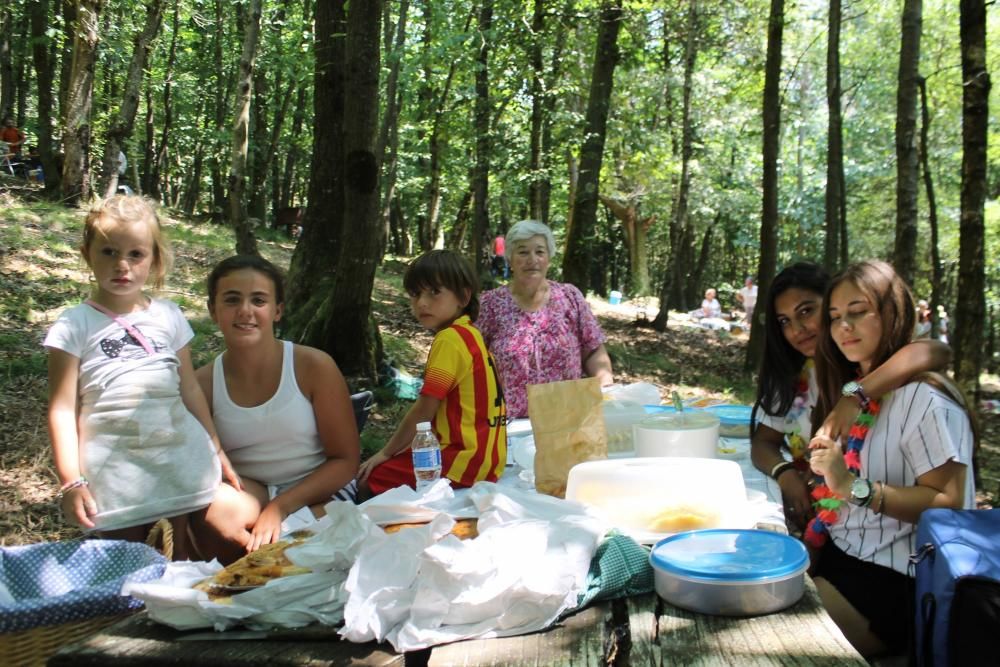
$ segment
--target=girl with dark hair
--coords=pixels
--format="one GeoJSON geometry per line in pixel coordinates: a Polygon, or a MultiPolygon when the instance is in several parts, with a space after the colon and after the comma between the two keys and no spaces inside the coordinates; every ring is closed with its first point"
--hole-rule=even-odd
{"type": "MultiPolygon", "coordinates": [[[[812,360],[821,334],[821,303],[830,277],[819,265],[807,262],[798,262],[785,268],[773,280],[764,302],[765,324],[765,347],[759,374],[757,398],[753,415],[751,458],[757,469],[775,479],[781,488],[786,517],[793,526],[802,529],[813,512],[807,485],[810,476],[806,459],[808,441],[813,431],[813,408],[817,403],[819,392],[812,360]]],[[[951,352],[947,346],[932,340],[901,347],[891,359],[870,375],[862,378],[827,411],[821,432],[834,438],[846,432],[857,416],[862,396],[890,391],[898,387],[920,372],[942,368],[950,361],[951,352]]]]}
{"type": "MultiPolygon", "coordinates": [[[[868,387],[860,394],[861,410],[848,434],[838,440],[820,432],[810,443],[812,471],[823,479],[811,492],[820,509],[808,525],[803,538],[814,550],[813,577],[824,604],[851,643],[865,656],[904,652],[907,639],[907,617],[898,601],[913,597],[913,579],[908,576],[909,555],[913,552],[915,526],[925,508],[975,508],[973,461],[976,438],[974,426],[960,391],[943,375],[926,373],[885,395],[868,387]]],[[[888,263],[868,260],[851,266],[834,278],[825,295],[816,361],[820,395],[813,423],[818,423],[859,376],[867,378],[907,345],[914,329],[914,302],[907,286],[888,263]]]]}
{"type": "Polygon", "coordinates": [[[266,260],[256,255],[240,255],[227,258],[214,267],[207,280],[209,312],[226,340],[226,350],[213,362],[196,370],[196,376],[208,400],[223,447],[243,481],[243,490],[223,483],[209,508],[192,519],[193,534],[203,557],[227,563],[281,537],[283,520],[297,512],[307,521],[324,514],[324,506],[332,499],[353,501],[355,493],[354,477],[360,461],[359,439],[347,384],[332,357],[320,350],[276,338],[275,326],[284,314],[283,272],[266,260]]]}

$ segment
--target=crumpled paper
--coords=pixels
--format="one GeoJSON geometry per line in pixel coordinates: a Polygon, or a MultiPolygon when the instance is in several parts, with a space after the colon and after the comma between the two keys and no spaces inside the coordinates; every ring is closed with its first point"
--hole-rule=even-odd
{"type": "Polygon", "coordinates": [[[218,604],[190,586],[220,569],[218,563],[172,563],[161,581],[129,587],[128,593],[145,601],[151,618],[180,629],[212,626],[221,630],[240,623],[252,628],[296,627],[313,622],[344,625],[339,634],[353,642],[388,640],[399,651],[409,651],[463,639],[516,635],[544,629],[576,605],[585,588],[589,564],[606,526],[577,503],[486,482],[455,494],[445,479],[420,492],[407,488],[395,489],[360,506],[336,502],[326,505],[327,516],[313,527],[317,534],[285,552],[294,564],[311,568],[314,573],[274,580],[263,587],[233,596],[230,604],[218,604]],[[477,538],[463,541],[450,534],[456,516],[479,516],[477,538]],[[428,521],[426,525],[386,534],[377,524],[428,521]]]}

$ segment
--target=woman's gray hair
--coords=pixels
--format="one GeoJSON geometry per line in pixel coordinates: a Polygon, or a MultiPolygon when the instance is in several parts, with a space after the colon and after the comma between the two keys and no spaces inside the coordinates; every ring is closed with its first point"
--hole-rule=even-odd
{"type": "Polygon", "coordinates": [[[505,246],[505,255],[508,261],[510,261],[514,251],[514,247],[517,242],[524,241],[536,236],[540,235],[545,238],[550,259],[555,253],[555,242],[551,229],[546,225],[541,222],[534,220],[523,220],[513,225],[506,235],[505,246]]]}

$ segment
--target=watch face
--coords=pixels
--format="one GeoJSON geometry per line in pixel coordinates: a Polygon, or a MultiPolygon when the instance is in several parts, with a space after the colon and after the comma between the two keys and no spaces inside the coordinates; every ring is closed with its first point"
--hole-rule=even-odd
{"type": "Polygon", "coordinates": [[[851,490],[851,496],[858,501],[863,501],[869,497],[872,490],[872,486],[870,480],[858,478],[852,483],[851,490]]]}
{"type": "Polygon", "coordinates": [[[847,396],[852,396],[857,392],[859,388],[859,384],[855,381],[850,381],[843,386],[842,391],[842,395],[847,396]]]}

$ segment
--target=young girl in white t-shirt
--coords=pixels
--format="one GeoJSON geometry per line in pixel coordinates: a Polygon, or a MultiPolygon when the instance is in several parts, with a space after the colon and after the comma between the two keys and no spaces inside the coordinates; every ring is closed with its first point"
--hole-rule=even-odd
{"type": "Polygon", "coordinates": [[[853,427],[837,441],[821,432],[811,440],[810,468],[824,479],[812,491],[818,510],[803,537],[816,550],[812,573],[825,607],[854,646],[865,656],[905,652],[907,639],[906,599],[913,597],[913,580],[908,575],[909,556],[914,550],[914,530],[923,511],[930,507],[975,508],[973,459],[976,437],[962,393],[943,375],[925,374],[885,395],[870,395],[858,389],[855,378],[869,374],[909,342],[914,328],[915,312],[911,291],[888,263],[868,260],[851,266],[833,279],[823,300],[821,335],[816,356],[819,401],[813,416],[814,425],[828,413],[844,392],[856,393],[863,407],[853,427]]]}
{"type": "Polygon", "coordinates": [[[148,281],[160,288],[171,260],[158,217],[150,202],[140,197],[119,195],[94,204],[86,218],[81,252],[94,277],[92,298],[61,313],[43,341],[49,355],[49,427],[60,490],[61,507],[68,522],[106,538],[144,541],[152,524],[167,516],[174,527],[174,559],[188,558],[187,514],[210,504],[220,479],[220,467],[232,484],[240,484],[219,445],[206,402],[195,377],[188,345],[194,334],[177,306],[170,301],[148,297],[142,290],[148,281]]]}

